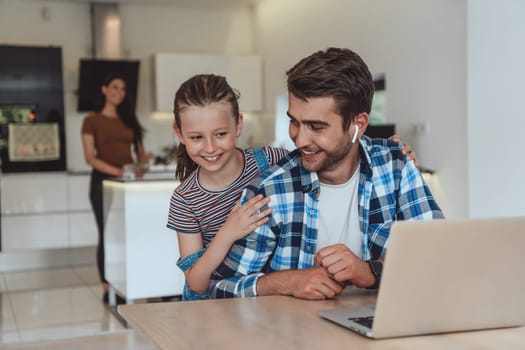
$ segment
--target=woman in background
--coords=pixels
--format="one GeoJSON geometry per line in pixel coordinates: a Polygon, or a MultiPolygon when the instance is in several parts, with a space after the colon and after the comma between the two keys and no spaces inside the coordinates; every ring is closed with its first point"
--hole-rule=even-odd
{"type": "Polygon", "coordinates": [[[117,73],[113,73],[106,77],[101,87],[101,91],[104,98],[102,106],[97,112],[89,114],[83,121],[81,132],[85,160],[92,168],[89,195],[91,204],[96,220],[98,231],[97,262],[98,270],[103,289],[103,302],[108,304],[108,284],[105,278],[104,259],[104,246],[103,195],[102,180],[112,177],[122,177],[124,173],[123,165],[134,163],[131,148],[132,144],[138,163],[148,162],[142,143],[144,131],[134,111],[134,105],[126,94],[126,82],[124,76],[117,73]]]}

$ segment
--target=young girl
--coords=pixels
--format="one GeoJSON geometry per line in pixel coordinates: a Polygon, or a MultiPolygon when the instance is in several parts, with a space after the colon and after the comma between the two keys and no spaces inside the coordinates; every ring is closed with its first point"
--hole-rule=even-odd
{"type": "Polygon", "coordinates": [[[275,163],[287,154],[286,150],[268,147],[258,150],[243,150],[236,147],[236,138],[240,136],[244,117],[239,113],[238,94],[229,86],[224,77],[213,75],[197,75],[184,82],[175,95],[174,108],[175,119],[174,130],[179,138],[180,143],[177,153],[177,165],[176,176],[182,182],[175,190],[171,198],[168,222],[168,227],[177,231],[181,258],[177,265],[185,272],[186,282],[183,294],[183,300],[208,299],[208,282],[213,271],[225,257],[234,242],[268,220],[269,208],[258,212],[269,200],[260,196],[255,197],[240,206],[237,203],[245,186],[260,173],[264,167],[275,163]]]}
{"type": "Polygon", "coordinates": [[[98,231],[97,264],[103,290],[103,302],[108,304],[108,284],[105,278],[104,259],[103,208],[103,196],[102,181],[108,177],[123,176],[123,165],[133,163],[133,157],[131,151],[131,145],[133,145],[138,161],[147,161],[142,142],[144,131],[138,120],[132,107],[132,103],[126,95],[126,85],[124,77],[117,73],[110,73],[104,80],[101,87],[101,91],[103,98],[102,104],[96,113],[91,113],[84,119],[81,132],[85,160],[92,168],[89,195],[91,204],[96,220],[98,231]]]}

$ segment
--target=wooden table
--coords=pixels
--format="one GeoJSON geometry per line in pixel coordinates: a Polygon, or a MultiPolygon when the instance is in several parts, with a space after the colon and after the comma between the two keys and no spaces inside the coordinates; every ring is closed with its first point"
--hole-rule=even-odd
{"type": "Polygon", "coordinates": [[[269,349],[273,350],[294,349],[426,349],[525,349],[525,327],[455,333],[377,340],[371,340],[321,318],[317,315],[320,309],[339,307],[346,305],[374,305],[376,295],[370,291],[350,288],[336,299],[324,301],[307,301],[289,297],[277,296],[218,300],[125,305],[119,306],[118,311],[126,320],[152,338],[161,349],[269,349]]]}

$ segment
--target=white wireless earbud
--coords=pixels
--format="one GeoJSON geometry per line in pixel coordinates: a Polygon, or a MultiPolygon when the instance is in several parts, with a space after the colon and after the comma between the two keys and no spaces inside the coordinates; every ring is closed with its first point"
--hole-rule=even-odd
{"type": "Polygon", "coordinates": [[[356,141],[359,130],[359,128],[356,124],[355,128],[355,132],[352,139],[352,143],[355,143],[356,141]]]}

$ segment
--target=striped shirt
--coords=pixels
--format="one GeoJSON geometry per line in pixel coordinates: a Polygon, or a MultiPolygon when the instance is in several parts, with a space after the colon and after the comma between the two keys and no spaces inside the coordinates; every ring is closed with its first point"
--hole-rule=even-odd
{"type": "MultiPolygon", "coordinates": [[[[256,296],[256,287],[258,279],[265,274],[280,270],[313,268],[317,239],[320,184],[316,173],[307,171],[302,167],[299,151],[292,152],[275,166],[267,170],[248,187],[243,195],[243,201],[260,193],[270,198],[272,211],[268,222],[234,244],[229,254],[213,274],[210,286],[210,296],[218,298],[256,296]]],[[[358,208],[361,232],[363,260],[381,259],[385,256],[391,224],[397,220],[417,220],[443,218],[442,213],[420,173],[412,162],[407,162],[400,145],[387,140],[362,137],[360,141],[360,169],[358,191],[358,208]]]]}
{"type": "MultiPolygon", "coordinates": [[[[201,234],[204,246],[206,248],[216,233],[223,225],[232,209],[239,199],[242,192],[249,182],[259,175],[259,169],[252,150],[242,150],[244,157],[244,167],[242,173],[231,185],[220,191],[210,191],[202,187],[198,180],[198,168],[175,189],[171,197],[167,227],[181,233],[201,234]]],[[[263,146],[262,150],[266,157],[269,164],[273,165],[288,153],[285,149],[263,146]]]]}

